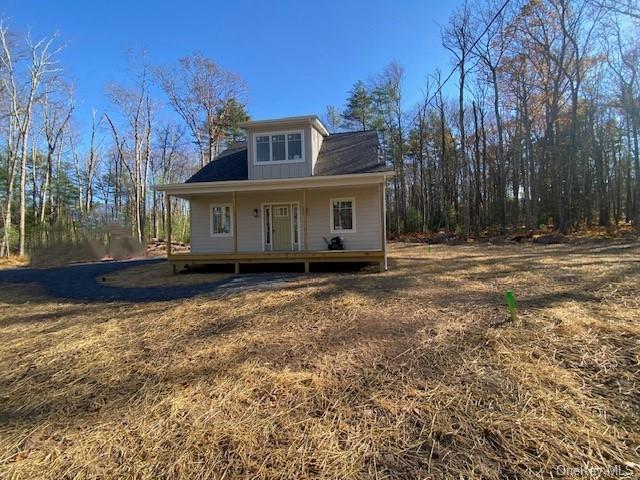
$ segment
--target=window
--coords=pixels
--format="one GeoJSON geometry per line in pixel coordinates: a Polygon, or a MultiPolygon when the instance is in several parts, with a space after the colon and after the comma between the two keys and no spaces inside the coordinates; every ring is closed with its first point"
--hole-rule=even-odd
{"type": "Polygon", "coordinates": [[[302,132],[289,132],[287,133],[277,133],[257,135],[255,137],[256,163],[279,162],[287,163],[290,162],[300,162],[304,160],[303,153],[303,136],[302,132]]]}
{"type": "Polygon", "coordinates": [[[231,207],[230,205],[211,205],[211,236],[228,236],[232,235],[232,230],[233,226],[232,222],[231,207]]]}
{"type": "Polygon", "coordinates": [[[298,236],[298,228],[299,230],[298,221],[298,208],[297,204],[292,206],[293,214],[293,223],[294,241],[293,243],[297,245],[299,243],[298,236]]]}
{"type": "Polygon", "coordinates": [[[288,134],[287,138],[288,158],[290,160],[297,160],[302,159],[302,133],[295,133],[293,134],[288,134]]]}
{"type": "Polygon", "coordinates": [[[331,199],[330,209],[331,233],[351,232],[355,232],[355,198],[343,198],[341,199],[331,199]]]}
{"type": "Polygon", "coordinates": [[[266,244],[269,245],[271,244],[271,230],[270,213],[270,209],[268,206],[264,208],[265,214],[265,222],[266,244]]]}
{"type": "Polygon", "coordinates": [[[284,161],[286,158],[286,154],[285,135],[274,135],[271,137],[272,153],[272,161],[284,161]]]}
{"type": "Polygon", "coordinates": [[[270,161],[270,145],[269,136],[256,136],[256,148],[257,162],[266,162],[270,161]]]}
{"type": "Polygon", "coordinates": [[[277,217],[288,217],[288,207],[286,206],[277,206],[279,207],[274,207],[274,216],[277,217]]]}

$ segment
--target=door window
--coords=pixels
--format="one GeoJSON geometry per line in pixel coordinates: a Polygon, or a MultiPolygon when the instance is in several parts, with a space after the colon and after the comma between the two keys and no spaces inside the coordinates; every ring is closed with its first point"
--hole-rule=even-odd
{"type": "Polygon", "coordinates": [[[279,217],[286,217],[289,215],[288,210],[288,206],[277,206],[279,207],[274,207],[274,216],[279,217]]]}

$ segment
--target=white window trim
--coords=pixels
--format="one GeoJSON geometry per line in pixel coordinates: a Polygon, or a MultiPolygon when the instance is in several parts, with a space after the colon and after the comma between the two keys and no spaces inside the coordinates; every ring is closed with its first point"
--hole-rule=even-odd
{"type": "Polygon", "coordinates": [[[265,222],[265,208],[269,207],[271,216],[270,221],[272,226],[273,218],[273,205],[283,205],[287,204],[291,206],[290,215],[292,232],[293,234],[293,206],[295,205],[298,210],[298,229],[297,227],[298,238],[297,249],[295,248],[294,237],[292,234],[291,239],[291,243],[292,251],[301,251],[302,249],[301,235],[302,231],[301,222],[302,222],[301,217],[300,201],[295,201],[289,202],[286,201],[282,202],[262,202],[260,215],[262,239],[262,251],[265,252],[273,251],[272,248],[273,238],[270,243],[266,245],[265,222]],[[270,249],[267,249],[267,245],[269,245],[270,249]]]}
{"type": "Polygon", "coordinates": [[[305,154],[305,139],[304,130],[289,130],[285,131],[265,132],[257,132],[253,134],[253,165],[272,165],[294,163],[302,163],[306,161],[305,154]],[[285,135],[285,160],[281,160],[275,161],[271,160],[272,154],[272,147],[271,136],[275,135],[285,135]],[[289,134],[301,134],[301,159],[288,160],[288,140],[286,136],[289,134]],[[268,136],[270,140],[269,141],[270,155],[269,153],[270,160],[265,162],[257,162],[257,136],[268,136]]]}
{"type": "Polygon", "coordinates": [[[210,237],[229,237],[233,236],[234,228],[235,228],[234,221],[233,207],[231,203],[214,203],[209,205],[210,232],[210,237]],[[230,233],[213,233],[213,207],[228,207],[230,214],[230,233]]]}
{"type": "Polygon", "coordinates": [[[267,245],[271,247],[271,235],[270,240],[267,244],[266,239],[265,225],[266,221],[266,208],[269,208],[269,228],[271,228],[272,216],[271,208],[271,204],[267,203],[261,203],[260,216],[261,223],[262,251],[268,251],[271,249],[267,249],[267,245]]]}
{"type": "Polygon", "coordinates": [[[356,202],[355,197],[340,197],[336,198],[331,198],[329,203],[330,223],[330,233],[356,233],[356,202]],[[352,229],[334,229],[334,224],[333,203],[337,201],[352,201],[352,229]]]}

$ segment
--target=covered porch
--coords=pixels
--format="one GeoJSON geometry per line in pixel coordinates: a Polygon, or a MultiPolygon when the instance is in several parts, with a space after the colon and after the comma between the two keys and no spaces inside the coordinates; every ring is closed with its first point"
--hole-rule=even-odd
{"type": "Polygon", "coordinates": [[[377,264],[381,272],[386,269],[385,197],[384,184],[379,175],[356,178],[321,178],[262,180],[247,182],[218,182],[214,185],[186,184],[164,187],[165,198],[167,257],[174,269],[206,264],[233,265],[236,273],[240,272],[241,265],[252,264],[287,263],[304,265],[305,272],[309,272],[311,264],[340,262],[377,264]],[[191,221],[191,252],[174,252],[171,248],[171,199],[175,196],[189,201],[191,221]],[[346,197],[352,202],[353,224],[344,233],[333,230],[333,201],[344,201],[346,197]],[[335,235],[344,239],[344,250],[330,250],[325,242],[335,235]],[[278,243],[279,225],[284,225],[282,233],[287,239],[278,243]],[[223,234],[219,233],[221,216],[225,225],[223,234]]]}

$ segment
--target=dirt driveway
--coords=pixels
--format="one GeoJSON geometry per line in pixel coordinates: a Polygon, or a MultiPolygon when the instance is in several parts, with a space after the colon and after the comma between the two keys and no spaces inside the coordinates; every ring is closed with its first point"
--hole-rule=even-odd
{"type": "Polygon", "coordinates": [[[150,266],[166,263],[164,259],[150,259],[77,264],[61,267],[42,269],[23,268],[0,270],[0,284],[38,284],[44,292],[52,297],[60,299],[101,302],[106,301],[136,302],[167,301],[191,297],[198,294],[208,293],[221,289],[237,289],[277,284],[294,277],[294,274],[267,274],[232,276],[207,281],[205,276],[202,280],[180,285],[158,286],[146,286],[142,287],[115,285],[102,280],[120,270],[150,266]]]}

